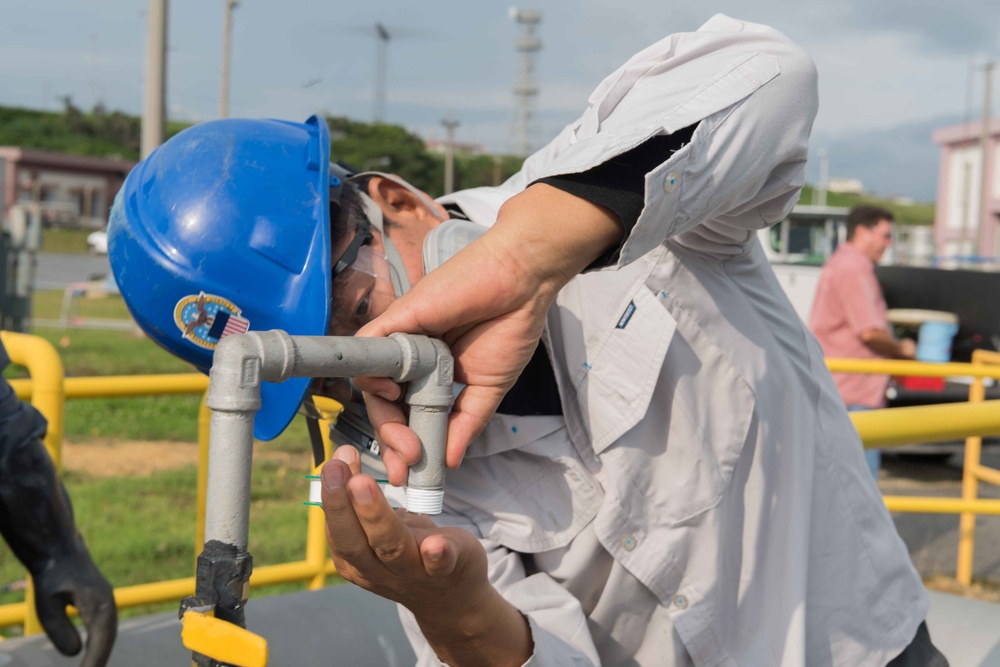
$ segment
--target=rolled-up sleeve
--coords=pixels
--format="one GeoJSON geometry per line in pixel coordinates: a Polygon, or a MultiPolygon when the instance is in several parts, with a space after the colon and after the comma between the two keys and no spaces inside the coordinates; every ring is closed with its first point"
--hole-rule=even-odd
{"type": "MultiPolygon", "coordinates": [[[[546,574],[526,575],[523,563],[519,554],[512,552],[495,542],[481,538],[474,526],[454,517],[448,517],[447,524],[462,527],[477,535],[487,552],[490,582],[507,601],[524,614],[530,625],[534,647],[533,656],[525,663],[525,667],[595,667],[601,664],[590,634],[586,618],[578,600],[546,574]]],[[[403,626],[418,658],[417,667],[443,667],[442,663],[424,638],[414,616],[401,605],[399,611],[403,626]]]]}
{"type": "Polygon", "coordinates": [[[696,124],[698,129],[685,149],[662,155],[662,162],[646,174],[644,208],[621,251],[617,266],[624,266],[671,238],[702,226],[703,249],[712,250],[745,243],[755,231],[780,221],[794,205],[804,180],[809,135],[818,106],[816,68],[807,54],[781,33],[765,27],[717,15],[696,32],[672,35],[642,51],[609,77],[591,95],[587,111],[544,148],[532,156],[504,188],[519,189],[546,177],[585,172],[643,144],[652,136],[669,135],[696,124]]]}

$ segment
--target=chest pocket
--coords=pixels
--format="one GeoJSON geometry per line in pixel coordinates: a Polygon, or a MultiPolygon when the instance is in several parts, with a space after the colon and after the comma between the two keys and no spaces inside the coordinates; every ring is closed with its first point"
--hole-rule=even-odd
{"type": "Polygon", "coordinates": [[[516,417],[497,415],[470,448],[461,466],[447,475],[445,500],[449,512],[456,512],[475,524],[482,536],[519,553],[538,553],[566,546],[598,514],[603,498],[602,488],[584,464],[568,436],[562,417],[516,417]]]}
{"type": "Polygon", "coordinates": [[[600,453],[631,428],[646,414],[668,348],[676,330],[675,319],[641,281],[619,305],[618,309],[609,313],[603,330],[598,333],[603,337],[603,344],[587,347],[595,351],[577,370],[573,384],[581,411],[576,416],[589,434],[589,441],[595,453],[600,453]]]}
{"type": "Polygon", "coordinates": [[[654,392],[655,406],[641,427],[623,437],[620,446],[604,455],[605,464],[625,473],[629,479],[620,478],[622,496],[631,488],[640,488],[646,497],[645,504],[659,521],[671,526],[685,523],[717,505],[726,491],[752,428],[755,403],[753,390],[708,333],[698,327],[688,313],[676,311],[678,328],[664,363],[665,370],[654,392]]]}

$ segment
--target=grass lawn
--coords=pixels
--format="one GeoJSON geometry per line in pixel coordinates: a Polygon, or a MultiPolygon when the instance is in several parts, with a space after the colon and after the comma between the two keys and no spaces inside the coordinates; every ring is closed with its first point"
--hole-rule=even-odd
{"type": "Polygon", "coordinates": [[[86,239],[88,235],[96,230],[88,229],[43,229],[42,252],[81,254],[87,254],[89,250],[86,239]]]}
{"type": "MultiPolygon", "coordinates": [[[[131,318],[122,298],[116,295],[97,298],[76,297],[73,303],[73,315],[78,317],[87,318],[130,320],[131,318]]],[[[40,290],[33,293],[32,310],[32,317],[39,319],[58,320],[61,314],[64,297],[63,290],[40,290]]]]}
{"type": "MultiPolygon", "coordinates": [[[[70,440],[85,438],[117,438],[129,440],[161,440],[196,441],[199,396],[163,396],[142,398],[98,399],[76,399],[66,402],[65,437],[70,440]]],[[[33,333],[51,342],[60,353],[67,377],[177,373],[190,373],[196,369],[174,357],[143,336],[128,332],[73,329],[66,330],[38,328],[33,333]]],[[[86,318],[131,319],[119,295],[92,299],[79,299],[76,310],[79,316],[86,318]]],[[[284,434],[268,446],[287,451],[310,451],[304,420],[297,419],[284,434]]],[[[39,319],[57,319],[62,304],[62,291],[36,291],[32,310],[39,319]]],[[[26,377],[24,370],[11,368],[7,373],[7,377],[26,377]]]]}
{"type": "MultiPolygon", "coordinates": [[[[97,564],[115,587],[193,576],[196,493],[196,469],[189,467],[140,477],[115,477],[95,478],[69,473],[64,479],[73,501],[78,525],[97,564]]],[[[309,493],[301,472],[271,461],[260,461],[254,467],[251,501],[249,550],[257,567],[304,559],[307,513],[302,501],[309,493]]],[[[5,547],[0,547],[0,586],[5,590],[24,579],[24,571],[5,547]]],[[[120,610],[123,618],[178,608],[175,602],[120,610]]],[[[305,584],[255,589],[250,598],[304,588],[305,584]]],[[[0,592],[0,604],[23,601],[22,591],[0,592]]],[[[340,579],[333,576],[330,583],[339,583],[340,579]]]]}

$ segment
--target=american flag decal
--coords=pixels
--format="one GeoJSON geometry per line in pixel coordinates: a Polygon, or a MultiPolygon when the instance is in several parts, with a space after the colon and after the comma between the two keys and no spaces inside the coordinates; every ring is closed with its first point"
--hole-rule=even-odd
{"type": "Polygon", "coordinates": [[[240,316],[225,311],[221,311],[216,314],[211,330],[207,333],[209,337],[218,339],[220,340],[226,336],[246,333],[249,329],[250,324],[249,320],[240,316]]]}

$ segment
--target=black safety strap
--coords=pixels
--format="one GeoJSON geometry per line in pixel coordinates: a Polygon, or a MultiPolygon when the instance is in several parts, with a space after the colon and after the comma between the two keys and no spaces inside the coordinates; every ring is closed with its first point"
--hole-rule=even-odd
{"type": "Polygon", "coordinates": [[[362,221],[354,237],[351,242],[334,264],[332,275],[334,278],[345,270],[356,260],[361,247],[371,242],[373,238],[370,226],[366,221],[362,221]]]}
{"type": "MultiPolygon", "coordinates": [[[[314,466],[320,466],[325,462],[326,456],[325,447],[318,418],[314,416],[306,416],[306,422],[314,458],[314,466]]],[[[316,415],[316,409],[311,397],[306,397],[305,401],[311,404],[311,412],[316,415]]]]}

